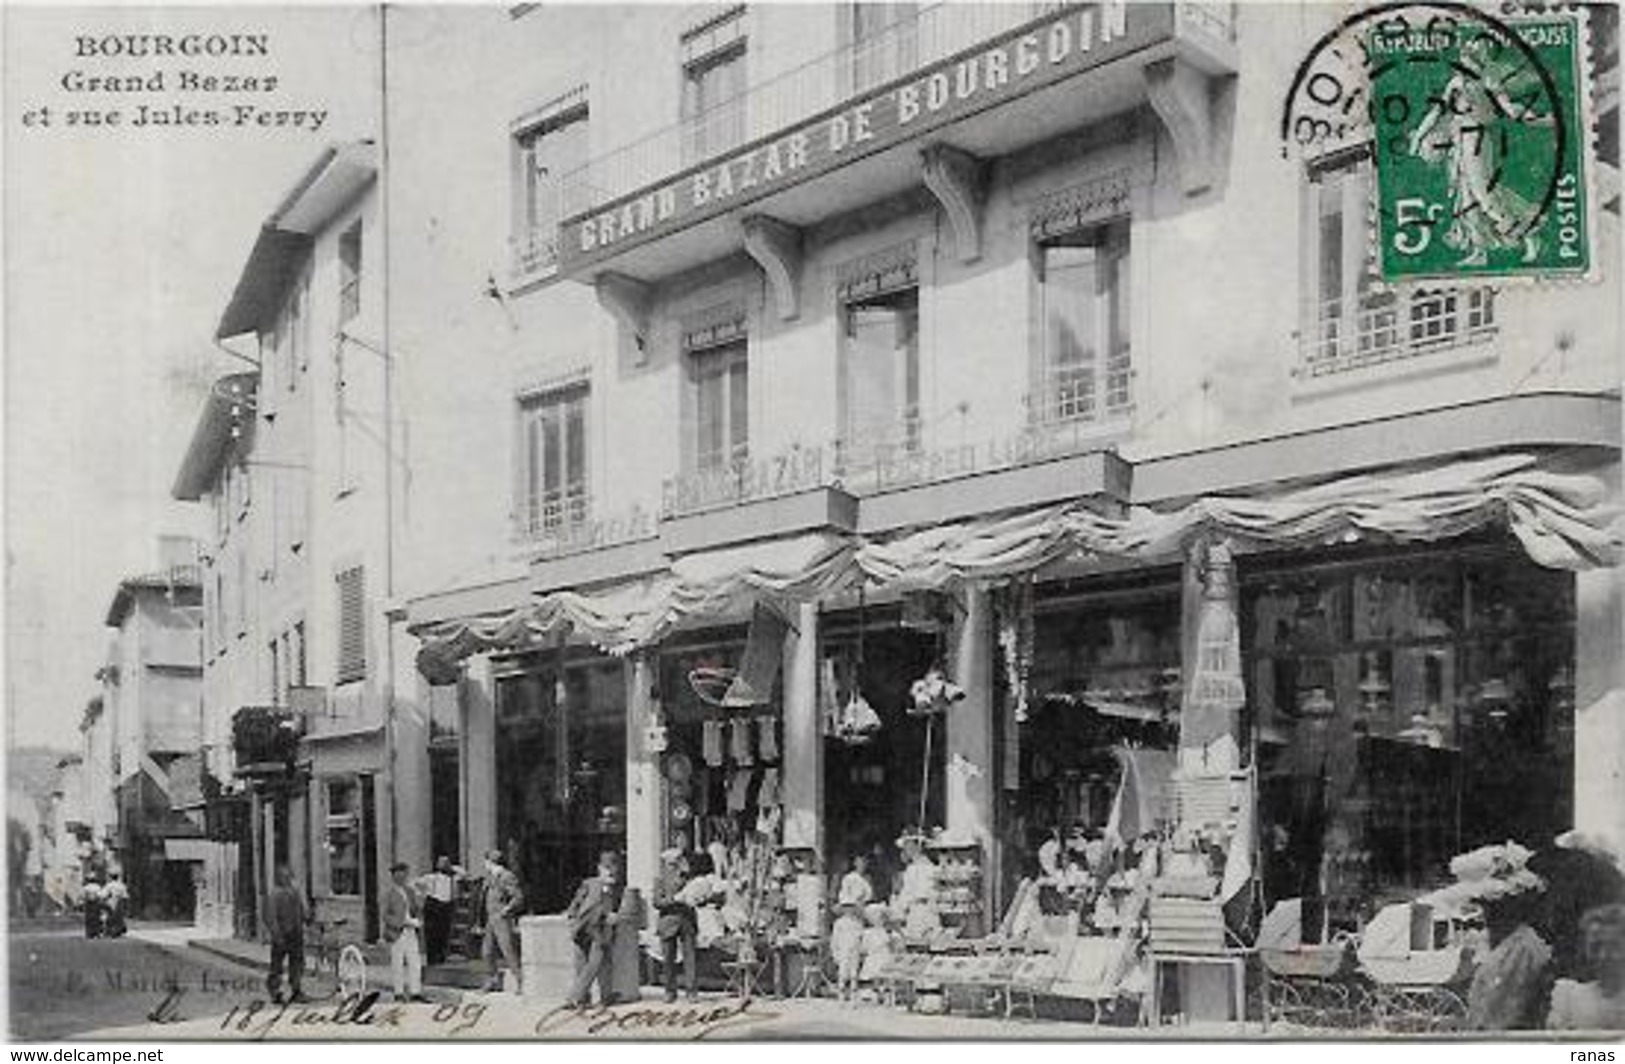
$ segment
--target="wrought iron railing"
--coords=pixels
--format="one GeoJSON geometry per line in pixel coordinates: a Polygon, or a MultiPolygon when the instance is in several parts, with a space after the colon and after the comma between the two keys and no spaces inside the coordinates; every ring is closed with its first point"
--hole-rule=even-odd
{"type": "Polygon", "coordinates": [[[1308,325],[1300,335],[1299,377],[1315,378],[1486,342],[1496,334],[1495,290],[1487,286],[1459,288],[1416,289],[1404,292],[1373,289],[1361,294],[1353,308],[1341,299],[1326,300],[1310,307],[1306,317],[1308,325]]]}
{"type": "Polygon", "coordinates": [[[517,515],[516,532],[523,540],[536,541],[567,537],[576,528],[584,525],[589,521],[592,509],[590,496],[585,484],[571,484],[561,489],[528,495],[522,500],[517,515]]]}
{"type": "Polygon", "coordinates": [[[882,28],[871,37],[823,55],[716,104],[710,108],[594,158],[561,178],[561,196],[580,213],[652,184],[685,167],[724,153],[744,142],[782,130],[889,81],[939,61],[1025,23],[1061,5],[1050,3],[944,3],[928,5],[882,28]]]}

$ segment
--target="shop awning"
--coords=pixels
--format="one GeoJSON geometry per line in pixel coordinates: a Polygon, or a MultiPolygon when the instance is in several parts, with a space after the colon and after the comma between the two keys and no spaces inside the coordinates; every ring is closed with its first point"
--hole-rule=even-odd
{"type": "Polygon", "coordinates": [[[1210,496],[1167,513],[1138,506],[1123,516],[1103,516],[1081,501],[942,525],[879,540],[826,531],[683,556],[666,571],[591,592],[555,591],[508,613],[443,622],[418,631],[428,656],[454,661],[483,650],[531,647],[566,628],[612,654],[623,654],[657,643],[683,622],[747,613],[754,600],[811,601],[858,584],[892,590],[947,589],[966,582],[995,582],[1029,574],[1055,561],[1095,557],[1142,563],[1173,560],[1199,535],[1222,534],[1240,551],[1309,547],[1373,539],[1391,542],[1428,542],[1456,537],[1491,527],[1505,527],[1518,538],[1533,561],[1546,567],[1577,570],[1618,565],[1625,545],[1617,510],[1602,506],[1607,490],[1596,476],[1563,470],[1554,460],[1518,454],[1391,473],[1362,475],[1266,496],[1210,496]]]}

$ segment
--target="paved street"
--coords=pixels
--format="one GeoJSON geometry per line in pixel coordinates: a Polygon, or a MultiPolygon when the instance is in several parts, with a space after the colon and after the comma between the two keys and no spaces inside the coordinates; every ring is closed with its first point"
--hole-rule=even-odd
{"type": "MultiPolygon", "coordinates": [[[[518,1039],[544,1037],[577,1040],[674,1038],[873,1039],[1081,1039],[1144,1036],[1147,1032],[1077,1023],[918,1015],[874,1004],[845,1004],[830,1000],[756,1000],[746,1003],[719,995],[707,995],[694,1005],[663,1005],[653,994],[643,1002],[578,1014],[513,996],[434,989],[435,1002],[396,1006],[384,995],[363,1007],[322,996],[332,988],[318,981],[309,987],[312,1003],[281,1008],[265,1003],[261,973],[184,945],[185,931],[142,930],[145,938],[87,941],[73,930],[13,933],[12,1035],[25,1040],[49,1040],[70,1037],[116,1039],[518,1039]]],[[[1164,1033],[1182,1037],[1258,1034],[1228,1029],[1168,1028],[1164,1033]]]]}
{"type": "Polygon", "coordinates": [[[236,999],[264,994],[262,977],[239,966],[214,960],[195,950],[171,950],[133,938],[86,940],[77,929],[15,930],[9,937],[10,965],[10,1026],[13,1037],[44,1040],[86,1035],[103,1028],[123,1028],[142,1024],[167,999],[188,1018],[223,1014],[236,999]]]}

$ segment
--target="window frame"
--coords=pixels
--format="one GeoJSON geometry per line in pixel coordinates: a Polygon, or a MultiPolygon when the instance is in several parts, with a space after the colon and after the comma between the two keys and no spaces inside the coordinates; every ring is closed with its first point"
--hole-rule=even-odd
{"type": "Polygon", "coordinates": [[[324,778],[323,795],[325,818],[324,838],[328,855],[327,866],[328,895],[334,897],[360,897],[363,893],[362,878],[366,862],[361,848],[367,844],[362,828],[362,791],[360,779],[352,775],[324,778]],[[335,843],[335,837],[348,836],[348,847],[354,858],[340,862],[337,857],[342,851],[335,843]],[[352,795],[348,803],[335,803],[335,795],[348,791],[352,795]],[[335,813],[335,806],[349,806],[335,813]]]}
{"type": "Polygon", "coordinates": [[[740,336],[726,342],[702,348],[691,348],[684,352],[685,386],[689,393],[693,415],[687,449],[689,471],[699,474],[727,472],[738,468],[750,459],[750,361],[748,336],[740,336]],[[721,438],[721,449],[713,454],[705,445],[708,433],[705,421],[705,390],[710,381],[723,381],[717,386],[721,392],[713,406],[723,418],[718,433],[721,438]]]}
{"type": "Polygon", "coordinates": [[[591,160],[591,108],[585,83],[513,123],[510,132],[511,170],[511,225],[515,272],[520,274],[555,268],[558,260],[558,236],[561,221],[589,207],[587,201],[578,202],[586,186],[581,181],[565,182],[591,160]],[[565,158],[562,164],[551,168],[546,181],[537,178],[537,150],[552,138],[553,145],[563,144],[565,131],[579,138],[579,158],[565,158]]]}
{"type": "MultiPolygon", "coordinates": [[[[1033,397],[1028,416],[1035,425],[1119,425],[1128,421],[1134,413],[1134,324],[1133,223],[1128,213],[1100,217],[1032,241],[1036,325],[1033,397]],[[1068,362],[1056,356],[1052,311],[1060,286],[1050,254],[1063,248],[1089,252],[1087,261],[1074,264],[1067,269],[1090,269],[1095,291],[1087,297],[1093,336],[1088,358],[1068,362]],[[1102,288],[1102,268],[1111,270],[1111,286],[1102,288]]],[[[1069,299],[1081,293],[1068,292],[1069,299]]]]}
{"type": "Polygon", "coordinates": [[[367,620],[366,574],[364,564],[357,564],[340,567],[335,573],[335,640],[334,683],[338,685],[364,681],[367,677],[368,667],[366,642],[367,620]]]}
{"type": "Polygon", "coordinates": [[[840,299],[838,310],[837,423],[843,458],[860,466],[880,462],[893,453],[914,454],[922,448],[921,384],[922,378],[921,352],[922,294],[918,278],[880,290],[849,293],[840,299]],[[854,357],[860,348],[853,333],[855,311],[880,308],[906,294],[911,295],[911,328],[906,347],[895,346],[886,355],[891,361],[895,397],[899,400],[885,426],[887,431],[879,438],[859,433],[853,423],[854,357]],[[899,438],[891,438],[897,429],[899,438]],[[901,351],[901,365],[896,364],[901,351]]]}
{"type": "Polygon", "coordinates": [[[1340,148],[1308,163],[1303,184],[1300,223],[1301,277],[1296,375],[1301,378],[1327,377],[1341,383],[1350,372],[1389,363],[1408,363],[1435,353],[1477,346],[1496,335],[1495,304],[1498,290],[1492,282],[1440,286],[1409,285],[1399,289],[1382,286],[1367,232],[1373,174],[1370,144],[1362,143],[1340,148]],[[1326,240],[1331,231],[1338,233],[1336,297],[1328,295],[1326,240]],[[1324,190],[1338,188],[1335,212],[1324,190]],[[1326,223],[1336,216],[1335,227],[1326,223]]]}
{"type": "Polygon", "coordinates": [[[522,538],[537,539],[562,534],[591,520],[591,487],[592,459],[591,426],[592,393],[590,381],[584,378],[553,387],[521,394],[516,400],[516,477],[514,503],[516,524],[522,538]],[[549,421],[554,425],[553,442],[559,447],[557,490],[549,490],[546,483],[548,460],[546,452],[549,421]],[[558,502],[558,519],[549,520],[549,499],[556,495],[558,502]],[[571,417],[579,417],[579,438],[572,446],[571,417]],[[573,484],[569,475],[572,460],[579,457],[579,477],[573,484]]]}
{"type": "Polygon", "coordinates": [[[678,89],[678,116],[683,166],[690,166],[718,156],[746,142],[750,138],[748,100],[750,85],[749,66],[749,37],[746,26],[747,8],[742,4],[725,11],[682,33],[680,40],[680,75],[678,89]],[[702,95],[706,76],[724,68],[734,71],[733,91],[713,100],[702,95]]]}

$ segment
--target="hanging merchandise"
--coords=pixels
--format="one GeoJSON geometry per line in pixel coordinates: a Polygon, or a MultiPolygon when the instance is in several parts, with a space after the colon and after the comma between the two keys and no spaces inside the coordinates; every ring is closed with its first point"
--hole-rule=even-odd
{"type": "Polygon", "coordinates": [[[702,723],[702,741],[703,757],[707,767],[720,768],[724,763],[723,722],[716,720],[707,720],[702,723]]]}
{"type": "Polygon", "coordinates": [[[1002,652],[1008,695],[1014,720],[1018,724],[1026,723],[1030,714],[1030,680],[1034,648],[1033,585],[1030,580],[1016,579],[1003,587],[997,639],[1002,652]]]}
{"type": "Polygon", "coordinates": [[[752,722],[750,718],[738,717],[729,721],[729,756],[737,766],[748,767],[754,764],[752,748],[752,722]]]}
{"type": "Polygon", "coordinates": [[[944,713],[952,705],[964,700],[966,696],[964,689],[946,678],[941,669],[934,665],[923,677],[915,681],[910,687],[910,703],[907,711],[913,716],[929,716],[944,713]]]}
{"type": "Polygon", "coordinates": [[[839,697],[839,683],[836,660],[832,657],[827,657],[822,660],[819,680],[818,701],[822,735],[832,737],[837,735],[840,721],[842,717],[842,709],[839,697]]]}
{"type": "Polygon", "coordinates": [[[860,692],[864,665],[865,596],[861,583],[858,592],[858,625],[856,659],[853,670],[851,693],[837,722],[836,736],[849,745],[860,745],[868,742],[881,727],[881,719],[860,692]]]}
{"type": "Polygon", "coordinates": [[[765,768],[763,772],[758,794],[758,806],[775,806],[781,803],[780,790],[780,777],[779,770],[775,768],[765,768]]]}
{"type": "Polygon", "coordinates": [[[727,806],[730,813],[743,813],[748,805],[748,795],[752,772],[746,768],[733,772],[728,781],[727,788],[727,806]]]}
{"type": "Polygon", "coordinates": [[[760,760],[764,762],[777,762],[779,758],[776,727],[776,718],[771,716],[763,716],[756,719],[756,723],[759,732],[758,743],[758,752],[760,760]]]}

